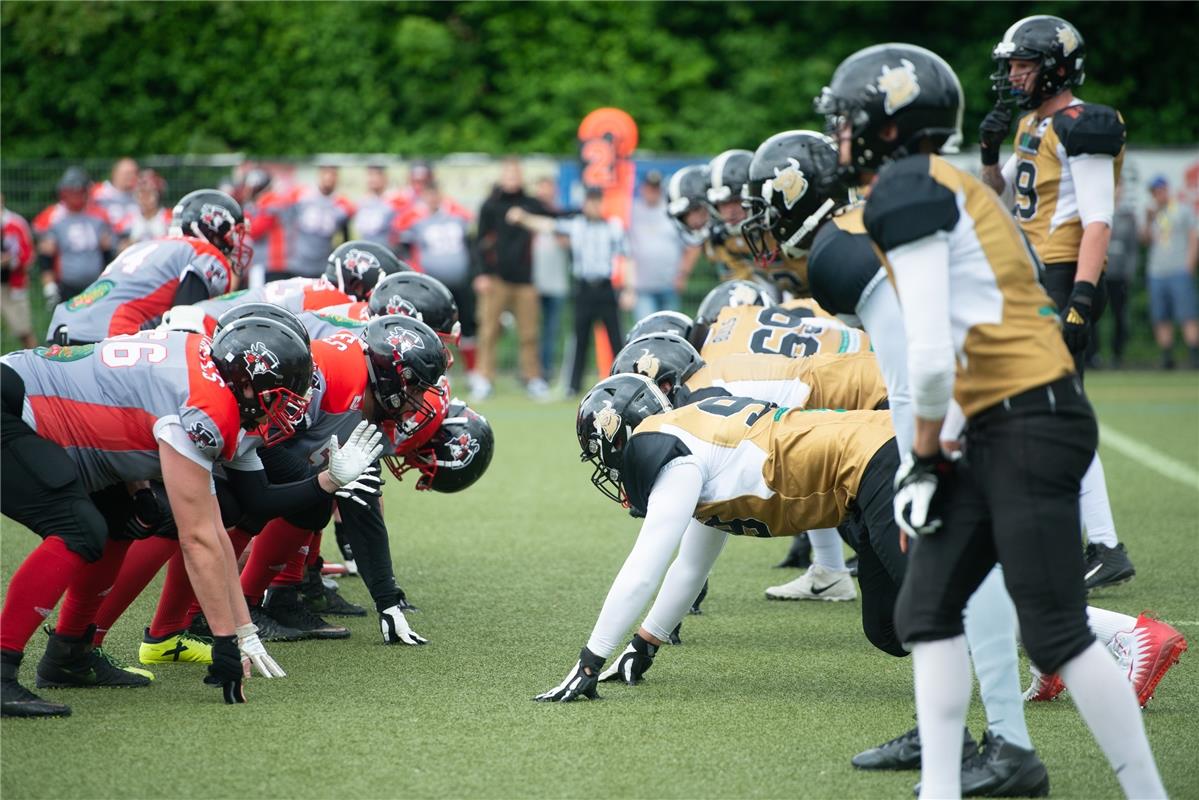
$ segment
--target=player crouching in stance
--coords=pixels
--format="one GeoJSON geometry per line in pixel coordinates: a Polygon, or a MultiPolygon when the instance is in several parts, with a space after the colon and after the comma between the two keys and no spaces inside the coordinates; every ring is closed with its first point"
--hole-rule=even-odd
{"type": "Polygon", "coordinates": [[[583,458],[596,466],[591,481],[604,495],[645,516],[640,535],[608,594],[593,632],[573,669],[562,683],[535,699],[562,702],[594,697],[603,667],[665,576],[654,606],[631,643],[603,677],[619,677],[634,684],[649,667],[659,646],[686,614],[730,533],[761,537],[790,536],[812,528],[833,527],[852,520],[865,529],[859,544],[863,590],[863,627],[873,645],[895,656],[907,655],[895,636],[891,613],[905,567],[892,512],[892,481],[900,459],[887,411],[801,411],[743,397],[715,397],[675,409],[656,383],[641,374],[620,374],[598,383],[580,404],[576,430],[583,458]]]}

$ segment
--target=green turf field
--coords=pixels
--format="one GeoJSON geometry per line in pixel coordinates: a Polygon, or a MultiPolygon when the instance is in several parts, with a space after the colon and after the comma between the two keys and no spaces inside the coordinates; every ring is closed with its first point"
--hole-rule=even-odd
{"type": "MultiPolygon", "coordinates": [[[[75,716],[61,720],[3,720],[0,792],[5,798],[264,797],[910,797],[915,774],[862,774],[849,767],[849,756],[912,726],[911,664],[874,651],[860,632],[859,605],[765,602],[762,589],[794,575],[771,568],[787,548],[785,542],[733,540],[715,570],[704,614],[684,623],[682,648],[663,648],[644,686],[601,688],[602,702],[555,706],[534,704],[530,697],[560,682],[584,644],[608,586],[637,531],[637,524],[591,487],[573,436],[573,404],[534,405],[510,395],[481,406],[496,428],[498,450],[490,472],[478,486],[459,496],[416,495],[406,486],[389,483],[388,514],[400,583],[423,610],[409,619],[432,642],[425,648],[383,647],[373,617],[352,620],[350,641],[269,645],[289,677],[251,682],[247,706],[225,707],[194,666],[162,667],[151,689],[47,691],[45,695],[73,704],[75,716]]],[[[1169,479],[1108,446],[1103,451],[1117,522],[1140,573],[1131,584],[1097,594],[1096,604],[1132,614],[1149,608],[1199,640],[1199,546],[1199,376],[1117,372],[1088,379],[1103,424],[1190,467],[1191,484],[1169,479]]],[[[1199,641],[1191,651],[1163,682],[1144,717],[1167,786],[1174,797],[1199,797],[1199,641]]],[[[1029,709],[1028,722],[1058,798],[1119,797],[1118,786],[1068,698],[1029,709]]],[[[159,584],[111,632],[110,649],[131,660],[159,584]]],[[[5,520],[2,552],[5,583],[36,538],[5,520]]],[[[342,589],[352,600],[369,605],[362,583],[346,578],[342,589]]],[[[37,635],[23,673],[29,683],[45,639],[37,635]]],[[[976,736],[981,733],[982,713],[976,702],[969,721],[976,736]]]]}

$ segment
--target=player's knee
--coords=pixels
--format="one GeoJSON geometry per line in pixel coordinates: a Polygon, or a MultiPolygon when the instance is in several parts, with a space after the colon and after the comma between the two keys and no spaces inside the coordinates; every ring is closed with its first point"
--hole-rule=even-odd
{"type": "Polygon", "coordinates": [[[332,514],[332,503],[321,503],[288,515],[284,517],[287,522],[299,528],[319,531],[329,524],[332,514]]]}
{"type": "Polygon", "coordinates": [[[53,534],[61,538],[68,549],[80,556],[89,563],[93,563],[101,558],[108,534],[108,526],[102,514],[88,499],[70,499],[66,525],[63,531],[53,534]]]}

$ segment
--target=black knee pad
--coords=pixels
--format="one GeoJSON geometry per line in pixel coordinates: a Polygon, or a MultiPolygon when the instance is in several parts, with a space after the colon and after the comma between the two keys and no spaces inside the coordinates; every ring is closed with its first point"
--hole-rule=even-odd
{"type": "Polygon", "coordinates": [[[64,504],[62,530],[54,534],[61,538],[69,550],[79,555],[89,563],[93,563],[101,557],[107,538],[108,526],[104,517],[91,501],[85,498],[73,498],[64,504]]]}
{"type": "Polygon", "coordinates": [[[329,501],[318,503],[289,515],[285,515],[284,519],[289,523],[303,529],[308,530],[318,531],[327,526],[332,516],[333,504],[331,498],[329,501]]]}

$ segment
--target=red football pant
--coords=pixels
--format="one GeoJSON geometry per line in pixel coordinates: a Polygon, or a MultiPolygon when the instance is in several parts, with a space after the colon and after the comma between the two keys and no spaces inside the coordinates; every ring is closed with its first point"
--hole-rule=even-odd
{"type": "Polygon", "coordinates": [[[29,554],[17,569],[9,583],[0,618],[0,649],[21,653],[40,624],[50,615],[67,588],[87,564],[83,557],[67,549],[65,542],[56,536],[49,536],[29,554]]]}
{"type": "Polygon", "coordinates": [[[114,585],[126,554],[133,541],[108,539],[106,543],[101,558],[83,569],[70,584],[55,629],[58,635],[70,638],[81,636],[96,620],[97,614],[106,596],[114,585]]]}
{"type": "Polygon", "coordinates": [[[162,568],[174,556],[180,554],[178,541],[161,537],[150,537],[132,543],[114,582],[112,589],[104,599],[97,613],[95,621],[97,626],[94,641],[96,645],[102,644],[105,635],[132,603],[145,589],[162,568]]]}
{"type": "Polygon", "coordinates": [[[298,527],[281,518],[269,522],[255,539],[251,554],[241,574],[242,593],[253,603],[257,604],[272,581],[284,571],[293,558],[299,558],[300,568],[300,578],[290,582],[298,582],[302,576],[302,568],[308,552],[308,544],[313,532],[298,527]]]}

